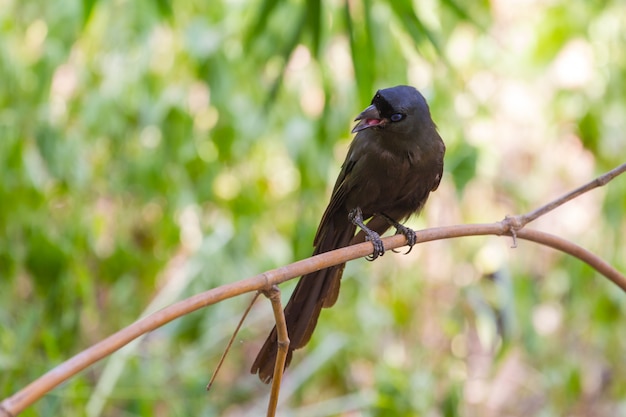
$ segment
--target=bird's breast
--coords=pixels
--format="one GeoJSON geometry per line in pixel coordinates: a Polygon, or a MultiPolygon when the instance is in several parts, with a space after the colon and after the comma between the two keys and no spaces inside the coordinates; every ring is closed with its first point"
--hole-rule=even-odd
{"type": "Polygon", "coordinates": [[[423,163],[423,159],[417,150],[394,152],[387,149],[379,149],[378,152],[370,152],[360,162],[363,168],[356,179],[356,186],[349,195],[346,204],[348,210],[358,206],[368,215],[388,211],[392,208],[396,211],[405,211],[407,216],[420,208],[428,195],[432,181],[428,167],[423,163]]]}

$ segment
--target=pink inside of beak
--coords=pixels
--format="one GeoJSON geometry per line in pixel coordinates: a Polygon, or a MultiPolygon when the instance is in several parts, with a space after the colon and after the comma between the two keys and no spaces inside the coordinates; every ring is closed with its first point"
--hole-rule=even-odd
{"type": "Polygon", "coordinates": [[[380,119],[365,119],[364,122],[365,125],[369,127],[374,126],[381,124],[382,120],[380,119]]]}

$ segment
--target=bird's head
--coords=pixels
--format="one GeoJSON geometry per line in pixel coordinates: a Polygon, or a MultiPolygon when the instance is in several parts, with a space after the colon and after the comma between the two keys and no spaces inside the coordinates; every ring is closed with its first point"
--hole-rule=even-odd
{"type": "Polygon", "coordinates": [[[430,111],[424,98],[418,90],[413,87],[404,85],[378,90],[369,106],[354,119],[358,122],[352,130],[352,134],[368,129],[373,128],[379,130],[383,129],[394,132],[409,132],[416,123],[420,124],[422,121],[431,121],[430,111]]]}

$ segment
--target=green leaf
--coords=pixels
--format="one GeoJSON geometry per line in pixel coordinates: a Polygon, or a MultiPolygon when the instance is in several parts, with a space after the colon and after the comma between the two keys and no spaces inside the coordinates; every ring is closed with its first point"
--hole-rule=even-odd
{"type": "Polygon", "coordinates": [[[82,25],[84,28],[87,24],[90,18],[94,8],[98,0],[82,0],[82,25]]]}
{"type": "Polygon", "coordinates": [[[244,38],[244,44],[246,45],[246,49],[250,49],[255,42],[259,34],[262,33],[268,22],[270,15],[277,5],[279,3],[278,0],[264,0],[262,5],[257,16],[255,23],[251,25],[244,38]]]}
{"type": "Polygon", "coordinates": [[[408,34],[413,38],[417,45],[425,40],[427,40],[435,49],[439,55],[443,55],[443,49],[436,35],[424,25],[422,21],[416,14],[411,1],[406,0],[388,1],[391,8],[408,34]]]}
{"type": "Polygon", "coordinates": [[[364,15],[357,17],[354,16],[350,6],[350,2],[346,2],[344,6],[344,18],[350,44],[350,49],[358,90],[360,103],[367,103],[371,98],[375,75],[375,60],[372,58],[376,56],[375,47],[372,36],[370,12],[371,0],[365,0],[363,6],[364,15]]]}
{"type": "Polygon", "coordinates": [[[307,0],[306,10],[307,8],[305,19],[311,34],[311,44],[312,54],[317,57],[319,54],[320,49],[322,28],[321,19],[321,13],[322,7],[321,0],[307,0]]]}

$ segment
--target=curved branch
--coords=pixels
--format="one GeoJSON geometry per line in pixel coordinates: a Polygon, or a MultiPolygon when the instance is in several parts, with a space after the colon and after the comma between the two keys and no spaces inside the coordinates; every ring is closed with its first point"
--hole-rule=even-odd
{"type": "Polygon", "coordinates": [[[577,258],[586,263],[598,272],[610,280],[626,293],[626,278],[622,274],[601,258],[578,245],[574,243],[551,234],[531,229],[525,229],[517,232],[517,236],[521,238],[548,246],[577,258]]]}
{"type": "MultiPolygon", "coordinates": [[[[0,416],[15,416],[55,387],[84,369],[114,352],[133,340],[174,320],[199,309],[248,292],[270,290],[272,286],[311,272],[372,254],[372,243],[366,242],[317,255],[237,282],[218,287],[183,300],[139,320],[57,366],[10,397],[4,399],[0,405],[0,416]]],[[[564,252],[581,260],[609,279],[626,292],[626,278],[614,268],[600,258],[578,245],[553,235],[535,230],[522,229],[525,224],[583,193],[605,184],[616,176],[626,171],[626,163],[593,181],[526,215],[509,217],[500,222],[489,224],[460,225],[427,229],[417,232],[418,243],[449,238],[483,235],[506,235],[539,243],[564,252]]],[[[401,234],[382,239],[386,250],[393,249],[406,245],[406,238],[401,234]]]]}
{"type": "MultiPolygon", "coordinates": [[[[16,415],[58,385],[89,366],[114,352],[138,337],[185,315],[202,308],[248,292],[266,290],[272,286],[314,271],[369,255],[372,251],[372,246],[369,241],[318,255],[229,284],[223,285],[183,300],[139,320],[57,366],[0,404],[0,412],[4,411],[8,417],[16,415]]],[[[606,262],[585,249],[566,240],[550,234],[534,230],[525,229],[512,231],[510,223],[506,220],[499,223],[462,225],[432,228],[416,232],[418,243],[451,238],[482,235],[513,236],[545,245],[569,254],[583,261],[613,282],[626,292],[626,278],[606,262]]],[[[382,239],[386,250],[393,249],[406,245],[406,238],[401,234],[382,239]]]]}

